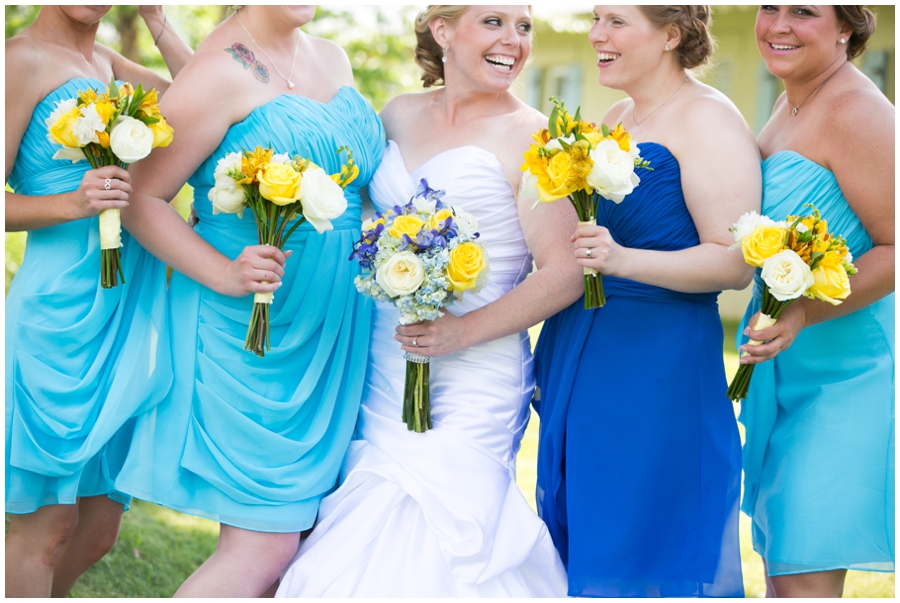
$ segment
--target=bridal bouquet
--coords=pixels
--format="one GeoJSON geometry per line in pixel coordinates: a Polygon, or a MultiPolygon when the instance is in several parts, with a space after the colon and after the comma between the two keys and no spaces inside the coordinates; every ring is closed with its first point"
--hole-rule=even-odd
{"type": "MultiPolygon", "coordinates": [[[[357,177],[359,170],[348,147],[341,147],[336,152],[347,151],[348,159],[337,174],[329,175],[311,161],[296,155],[292,158],[285,154],[275,154],[274,149],[257,147],[255,151],[231,152],[220,159],[214,172],[215,184],[208,194],[214,213],[236,214],[242,219],[244,208],[250,208],[256,220],[259,244],[273,245],[282,250],[293,232],[304,222],[309,222],[320,234],[333,228],[330,221],[342,215],[348,206],[342,190],[357,177]]],[[[270,348],[269,329],[269,307],[275,296],[269,292],[254,294],[254,303],[244,348],[262,358],[270,348]]]]}
{"type": "MultiPolygon", "coordinates": [[[[465,291],[476,293],[483,288],[489,274],[486,252],[478,241],[477,221],[469,212],[442,203],[444,191],[431,189],[423,178],[415,195],[406,205],[395,207],[363,223],[361,239],[356,243],[350,258],[358,260],[363,272],[354,282],[361,293],[376,300],[393,304],[401,312],[400,323],[405,325],[441,317],[441,307],[461,298],[465,291]]],[[[409,430],[421,433],[431,428],[429,384],[429,356],[406,353],[406,375],[402,418],[409,430]]]]}
{"type": "MultiPolygon", "coordinates": [[[[844,237],[831,234],[827,229],[827,223],[813,205],[806,204],[813,212],[809,216],[789,216],[785,222],[777,222],[753,212],[743,215],[730,231],[734,234],[736,243],[730,249],[741,249],[746,262],[761,269],[763,283],[760,315],[753,327],[754,331],[764,329],[775,324],[780,313],[790,304],[801,296],[825,301],[838,306],[850,293],[849,276],[857,273],[844,237]]],[[[727,391],[730,400],[737,401],[746,397],[754,365],[741,365],[727,391]]],[[[758,345],[763,342],[749,340],[748,345],[758,345]]]]}
{"type": "MultiPolygon", "coordinates": [[[[173,138],[173,131],[159,111],[157,92],[153,87],[144,92],[140,83],[135,89],[127,82],[118,87],[114,79],[103,93],[92,89],[77,92],[77,97],[58,102],[56,108],[45,121],[50,141],[63,147],[54,154],[53,159],[70,160],[74,163],[86,159],[94,170],[112,164],[127,170],[127,165],[148,156],[152,148],[169,146],[173,138]]],[[[122,247],[119,208],[100,211],[99,220],[101,251],[101,287],[112,288],[124,281],[119,248],[122,247]]]]}
{"type": "MultiPolygon", "coordinates": [[[[649,162],[640,158],[638,146],[620,123],[612,130],[605,125],[600,126],[581,120],[579,107],[574,117],[569,114],[563,102],[551,97],[554,106],[547,128],[532,134],[535,142],[526,153],[523,167],[522,196],[549,203],[568,196],[574,206],[581,224],[595,225],[599,195],[619,204],[641,182],[635,170],[639,168],[649,169],[649,162]]],[[[584,268],[585,309],[601,308],[606,303],[601,275],[591,268],[584,268]]]]}

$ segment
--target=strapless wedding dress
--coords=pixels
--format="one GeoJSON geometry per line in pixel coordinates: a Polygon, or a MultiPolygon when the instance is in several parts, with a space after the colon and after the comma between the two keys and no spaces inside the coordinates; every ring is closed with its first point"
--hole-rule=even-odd
{"type": "MultiPolygon", "coordinates": [[[[515,459],[528,419],[534,380],[528,334],[523,332],[431,360],[431,391],[433,429],[423,434],[409,432],[401,419],[405,361],[393,336],[400,314],[389,304],[376,304],[366,377],[356,439],[352,443],[342,466],[340,487],[321,501],[317,525],[283,578],[276,596],[287,597],[476,597],[557,597],[566,595],[566,574],[546,527],[528,505],[515,484],[515,459]]],[[[432,188],[446,190],[445,202],[474,214],[489,257],[491,276],[484,290],[446,308],[458,316],[494,301],[522,281],[530,271],[532,261],[520,227],[513,193],[496,156],[476,146],[465,146],[442,152],[409,174],[396,143],[390,142],[370,186],[371,198],[380,211],[409,201],[423,177],[432,188]]]]}

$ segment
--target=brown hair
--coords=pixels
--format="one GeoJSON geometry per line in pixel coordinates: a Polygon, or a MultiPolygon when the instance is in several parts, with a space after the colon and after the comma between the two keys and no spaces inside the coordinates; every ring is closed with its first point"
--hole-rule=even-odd
{"type": "Polygon", "coordinates": [[[446,22],[451,23],[459,18],[469,7],[468,5],[431,5],[417,15],[415,23],[415,30],[417,42],[415,50],[415,61],[423,70],[422,78],[424,88],[444,84],[443,55],[443,49],[435,40],[431,32],[430,23],[434,18],[443,18],[446,22]]]}
{"type": "Polygon", "coordinates": [[[651,5],[640,5],[638,7],[654,26],[660,29],[672,24],[677,25],[681,32],[681,40],[678,46],[674,50],[681,66],[686,69],[691,69],[705,64],[715,49],[715,43],[709,31],[711,23],[711,10],[709,5],[689,5],[673,6],[651,5]]]}
{"type": "Polygon", "coordinates": [[[874,32],[876,27],[876,18],[874,13],[863,5],[835,5],[834,7],[838,21],[847,24],[852,31],[847,48],[848,59],[854,59],[865,51],[868,40],[874,32]]]}

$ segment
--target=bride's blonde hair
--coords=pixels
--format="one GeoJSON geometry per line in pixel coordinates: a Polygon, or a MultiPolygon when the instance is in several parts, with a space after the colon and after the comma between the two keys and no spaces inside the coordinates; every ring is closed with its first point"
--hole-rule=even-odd
{"type": "Polygon", "coordinates": [[[417,43],[415,50],[415,62],[424,70],[421,78],[425,89],[434,85],[443,85],[444,81],[443,56],[444,50],[436,41],[431,33],[430,22],[436,18],[443,18],[446,22],[451,23],[459,19],[469,7],[468,5],[431,5],[417,15],[415,23],[415,28],[417,43]]]}

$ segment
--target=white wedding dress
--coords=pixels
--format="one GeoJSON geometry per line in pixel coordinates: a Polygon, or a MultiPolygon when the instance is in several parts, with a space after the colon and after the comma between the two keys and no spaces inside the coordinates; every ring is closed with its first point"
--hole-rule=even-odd
{"type": "MultiPolygon", "coordinates": [[[[515,458],[528,419],[533,380],[529,337],[523,332],[432,360],[430,383],[433,429],[423,434],[409,432],[400,418],[406,365],[394,335],[400,314],[392,306],[378,303],[373,310],[373,331],[357,435],[344,458],[340,487],[322,500],[316,525],[282,579],[276,597],[563,597],[567,591],[566,574],[546,527],[528,505],[515,484],[515,458]]],[[[409,175],[397,145],[391,140],[370,186],[371,197],[379,211],[408,202],[423,177],[432,188],[446,190],[444,202],[473,213],[489,257],[490,281],[479,294],[469,294],[446,309],[459,316],[501,297],[524,279],[533,264],[520,227],[514,195],[496,156],[476,146],[458,147],[436,155],[409,175]]]]}

